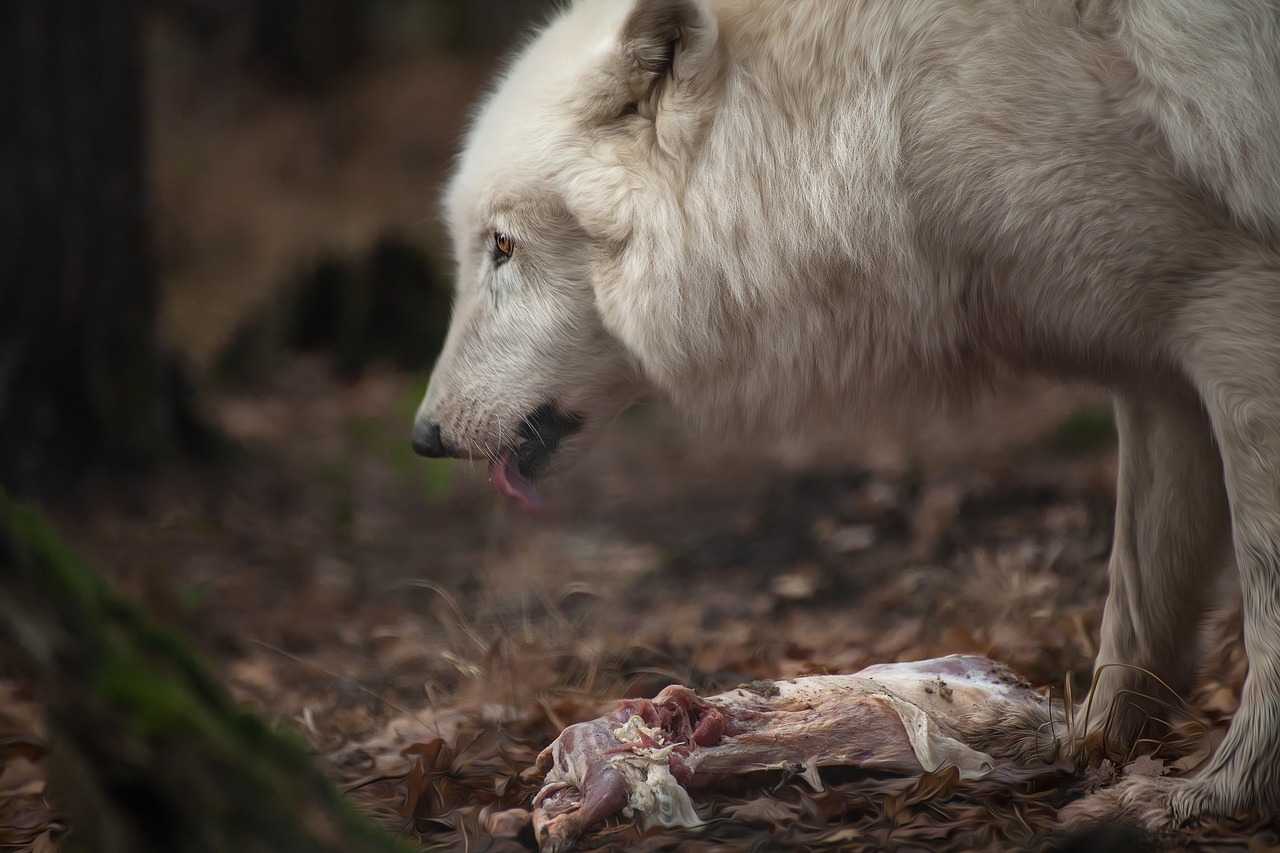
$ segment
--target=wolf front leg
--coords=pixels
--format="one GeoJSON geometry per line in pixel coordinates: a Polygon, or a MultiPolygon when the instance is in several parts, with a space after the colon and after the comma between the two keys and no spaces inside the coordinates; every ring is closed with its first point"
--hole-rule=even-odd
{"type": "Polygon", "coordinates": [[[1140,736],[1161,736],[1168,711],[1192,686],[1196,660],[1196,630],[1209,586],[1225,561],[1229,535],[1229,515],[1220,459],[1206,414],[1193,390],[1177,379],[1160,386],[1118,391],[1114,401],[1120,453],[1114,540],[1109,571],[1110,589],[1104,612],[1094,685],[1086,704],[1087,724],[1074,748],[1085,751],[1104,749],[1125,754],[1140,736]]]}
{"type": "Polygon", "coordinates": [[[1205,403],[1222,456],[1243,604],[1244,639],[1249,665],[1240,705],[1223,742],[1206,770],[1170,797],[1168,818],[1176,825],[1192,822],[1204,815],[1250,814],[1255,816],[1280,815],[1280,249],[1271,246],[1250,250],[1235,268],[1208,281],[1199,299],[1189,304],[1179,325],[1181,356],[1205,403]]]}

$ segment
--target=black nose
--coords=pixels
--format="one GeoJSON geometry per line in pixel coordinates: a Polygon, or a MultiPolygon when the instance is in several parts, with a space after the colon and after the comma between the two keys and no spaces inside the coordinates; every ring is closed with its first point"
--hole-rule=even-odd
{"type": "Polygon", "coordinates": [[[419,420],[415,425],[412,438],[413,451],[422,456],[432,458],[438,458],[452,455],[450,450],[444,442],[439,424],[419,420]]]}

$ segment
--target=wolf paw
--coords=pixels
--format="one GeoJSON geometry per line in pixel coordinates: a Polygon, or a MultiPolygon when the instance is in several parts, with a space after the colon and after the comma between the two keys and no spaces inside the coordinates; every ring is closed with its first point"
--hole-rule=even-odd
{"type": "Polygon", "coordinates": [[[1096,791],[1064,808],[1060,815],[1060,822],[1069,827],[1084,827],[1101,822],[1128,821],[1155,832],[1163,832],[1185,828],[1187,815],[1180,820],[1173,807],[1173,803],[1188,785],[1187,780],[1153,776],[1124,777],[1114,784],[1096,791]]]}
{"type": "Polygon", "coordinates": [[[1064,808],[1059,816],[1060,822],[1070,829],[1082,829],[1101,823],[1125,822],[1134,824],[1157,835],[1179,834],[1186,835],[1214,834],[1218,830],[1246,831],[1269,823],[1267,807],[1240,803],[1240,796],[1232,796],[1232,790],[1219,784],[1217,778],[1174,778],[1154,776],[1123,777],[1114,784],[1096,791],[1064,808]]]}

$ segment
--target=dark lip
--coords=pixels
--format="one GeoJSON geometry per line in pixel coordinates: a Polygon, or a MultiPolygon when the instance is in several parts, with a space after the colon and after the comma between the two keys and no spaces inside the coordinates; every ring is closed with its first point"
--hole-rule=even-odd
{"type": "Polygon", "coordinates": [[[531,480],[536,480],[545,472],[561,441],[580,430],[586,420],[578,414],[561,412],[553,402],[545,402],[524,418],[517,433],[525,441],[516,449],[517,463],[521,474],[531,480]]]}

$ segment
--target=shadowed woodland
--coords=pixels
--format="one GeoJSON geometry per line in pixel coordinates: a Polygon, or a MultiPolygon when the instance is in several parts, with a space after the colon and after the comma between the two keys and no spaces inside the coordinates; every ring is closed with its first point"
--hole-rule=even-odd
{"type": "MultiPolygon", "coordinates": [[[[0,851],[536,850],[531,831],[502,818],[528,806],[539,780],[524,772],[562,728],[677,682],[711,694],[757,680],[854,671],[873,663],[968,653],[991,656],[1058,698],[1083,696],[1096,648],[1114,506],[1115,438],[1104,394],[1018,382],[967,410],[779,446],[717,443],[675,420],[656,399],[629,411],[580,467],[548,487],[555,513],[532,519],[497,501],[482,465],[414,457],[409,427],[449,320],[451,262],[435,207],[470,106],[523,32],[549,5],[517,0],[44,0],[0,9],[0,647],[0,851]]],[[[825,773],[823,793],[766,773],[706,796],[700,830],[651,830],[608,824],[582,840],[587,850],[927,850],[1278,849],[1280,826],[1203,826],[1194,837],[1151,838],[1123,825],[1064,833],[1057,810],[1125,774],[1168,773],[1222,737],[1246,673],[1234,589],[1223,586],[1219,611],[1204,629],[1205,665],[1180,727],[1163,739],[1102,755],[1077,774],[1035,773],[1018,785],[963,784],[947,773],[910,781],[854,771],[825,773]]]]}

